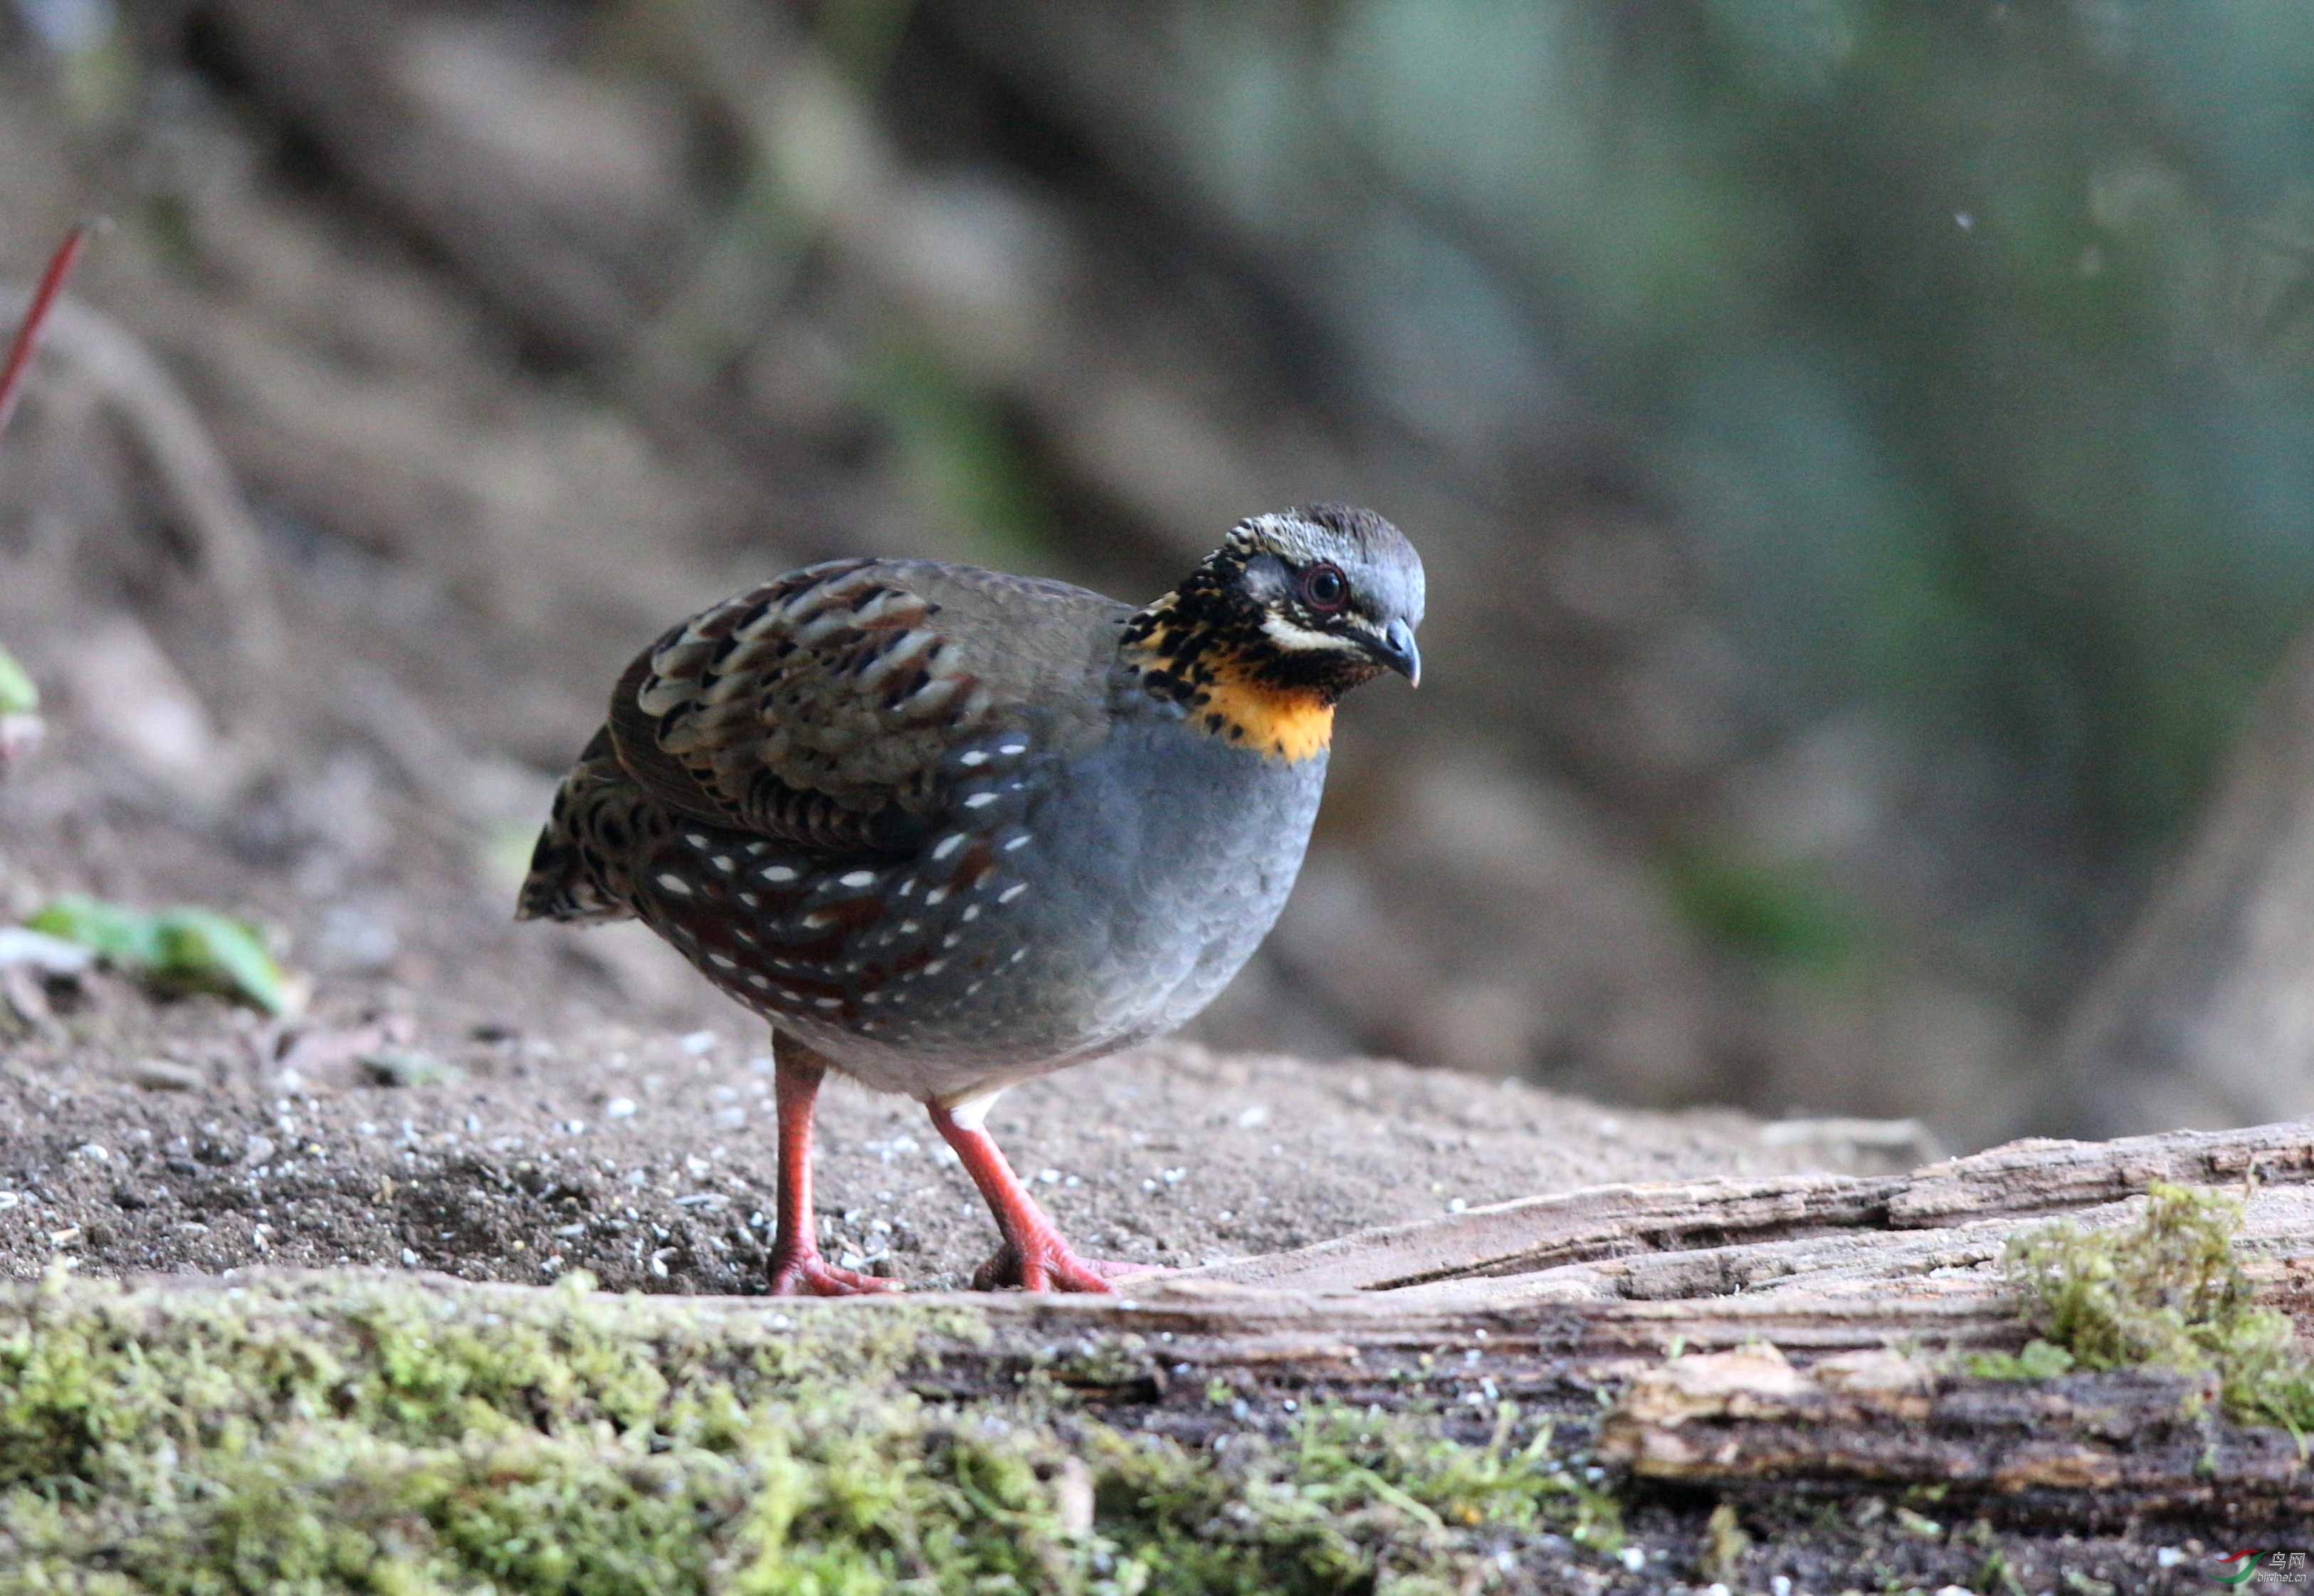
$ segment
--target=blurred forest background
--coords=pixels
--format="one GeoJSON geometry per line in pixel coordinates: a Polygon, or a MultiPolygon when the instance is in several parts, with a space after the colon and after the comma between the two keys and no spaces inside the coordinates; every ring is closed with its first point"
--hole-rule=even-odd
{"type": "MultiPolygon", "coordinates": [[[[48,691],[56,742],[90,749],[7,789],[12,906],[62,886],[200,889],[280,926],[317,983],[387,976],[423,991],[430,927],[502,922],[527,836],[631,652],[688,609],[797,563],[849,551],[937,554],[1153,596],[1245,514],[1319,496],[1371,503],[1414,536],[1432,577],[1423,690],[1363,693],[1345,715],[1320,838],[1272,947],[1202,1025],[1214,1042],[1521,1076],[1611,1101],[1926,1118],[1947,1139],[2274,1117],[2314,1107],[2314,1050],[2220,1070],[2177,1047],[2117,1062],[2084,1009],[2176,858],[2314,591],[2314,7],[2269,1],[1556,0],[1517,8],[1435,0],[6,0],[0,4],[0,279],[25,283],[71,219],[110,215],[0,466],[0,638],[48,691]],[[202,847],[246,873],[191,880],[202,847]],[[406,893],[415,857],[447,886],[406,893]]],[[[702,1000],[644,946],[564,961],[641,1009],[702,1000]]]]}

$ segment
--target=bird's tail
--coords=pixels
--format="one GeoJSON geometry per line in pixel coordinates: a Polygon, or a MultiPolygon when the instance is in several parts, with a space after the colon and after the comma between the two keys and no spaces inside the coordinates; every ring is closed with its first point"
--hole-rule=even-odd
{"type": "Polygon", "coordinates": [[[516,918],[587,924],[632,918],[624,890],[624,871],[604,844],[618,835],[616,817],[605,815],[607,807],[626,807],[637,795],[619,765],[606,730],[598,732],[557,790],[550,820],[539,836],[517,902],[516,918]]]}

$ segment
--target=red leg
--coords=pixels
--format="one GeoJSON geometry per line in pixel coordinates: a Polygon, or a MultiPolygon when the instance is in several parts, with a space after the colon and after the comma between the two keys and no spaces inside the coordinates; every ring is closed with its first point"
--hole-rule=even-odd
{"type": "Polygon", "coordinates": [[[896,1282],[826,1264],[818,1252],[812,1200],[811,1146],[814,1104],[827,1066],[817,1055],[781,1035],[774,1043],[779,1153],[776,1228],[769,1270],[769,1291],[773,1295],[844,1296],[898,1290],[896,1282]]]}
{"type": "Polygon", "coordinates": [[[1082,1257],[1072,1249],[1017,1176],[1000,1149],[970,1113],[971,1124],[962,1122],[952,1110],[936,1104],[927,1104],[933,1123],[957,1153],[991,1210],[1003,1238],[999,1250],[975,1273],[973,1289],[985,1290],[1010,1285],[1033,1290],[1113,1293],[1112,1277],[1153,1271],[1152,1266],[1082,1257]]]}

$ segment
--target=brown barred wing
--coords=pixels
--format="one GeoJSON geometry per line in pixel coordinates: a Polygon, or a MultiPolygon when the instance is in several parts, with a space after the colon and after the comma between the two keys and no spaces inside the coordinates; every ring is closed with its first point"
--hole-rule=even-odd
{"type": "Polygon", "coordinates": [[[920,845],[942,809],[955,748],[987,732],[1038,718],[1047,743],[1092,738],[1106,698],[1097,687],[1126,607],[1075,588],[923,562],[845,560],[805,568],[713,607],[668,633],[629,667],[614,696],[609,730],[618,758],[637,785],[674,814],[793,844],[832,856],[904,853],[920,845]]]}

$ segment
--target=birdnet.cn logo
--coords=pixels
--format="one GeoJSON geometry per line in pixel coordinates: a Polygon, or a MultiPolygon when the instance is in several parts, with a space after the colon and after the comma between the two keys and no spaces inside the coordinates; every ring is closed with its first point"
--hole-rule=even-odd
{"type": "Polygon", "coordinates": [[[2216,1558],[2212,1577],[2221,1585],[2237,1589],[2279,1585],[2306,1586],[2310,1579],[2309,1553],[2303,1550],[2273,1550],[2246,1549],[2216,1558]]]}

